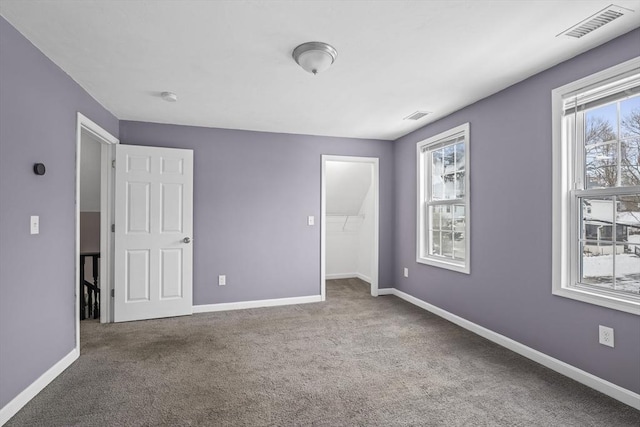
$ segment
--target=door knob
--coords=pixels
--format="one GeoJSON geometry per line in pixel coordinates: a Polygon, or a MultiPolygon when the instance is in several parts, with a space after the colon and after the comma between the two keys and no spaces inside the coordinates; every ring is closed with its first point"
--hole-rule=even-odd
{"type": "Polygon", "coordinates": [[[191,239],[189,237],[185,237],[182,241],[182,242],[187,244],[191,242],[191,239]]]}

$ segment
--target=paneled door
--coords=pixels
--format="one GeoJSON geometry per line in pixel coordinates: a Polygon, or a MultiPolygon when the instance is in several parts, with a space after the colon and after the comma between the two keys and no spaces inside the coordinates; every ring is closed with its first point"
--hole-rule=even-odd
{"type": "Polygon", "coordinates": [[[118,144],[116,148],[115,180],[114,293],[114,321],[118,322],[185,315],[192,314],[192,272],[193,246],[191,242],[193,227],[193,150],[126,145],[118,144]]]}

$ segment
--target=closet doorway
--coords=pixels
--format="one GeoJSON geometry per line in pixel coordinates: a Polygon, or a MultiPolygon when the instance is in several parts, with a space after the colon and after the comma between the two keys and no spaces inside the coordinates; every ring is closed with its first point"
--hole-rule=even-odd
{"type": "Polygon", "coordinates": [[[322,300],[326,300],[326,280],[350,278],[358,278],[369,284],[372,297],[378,295],[378,284],[379,174],[378,158],[345,156],[322,155],[321,222],[321,292],[322,300]]]}

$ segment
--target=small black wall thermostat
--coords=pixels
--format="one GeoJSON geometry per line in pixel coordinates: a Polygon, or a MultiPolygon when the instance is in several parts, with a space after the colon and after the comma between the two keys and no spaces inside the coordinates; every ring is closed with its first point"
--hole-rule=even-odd
{"type": "Polygon", "coordinates": [[[35,163],[33,169],[35,174],[38,175],[44,175],[46,171],[45,165],[41,163],[35,163]]]}

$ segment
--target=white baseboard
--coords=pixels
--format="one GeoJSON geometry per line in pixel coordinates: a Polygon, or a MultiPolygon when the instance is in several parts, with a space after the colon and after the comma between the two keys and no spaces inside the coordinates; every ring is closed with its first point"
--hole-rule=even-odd
{"type": "Polygon", "coordinates": [[[352,272],[354,273],[341,273],[325,274],[325,279],[328,280],[342,279],[355,278],[357,277],[358,273],[352,272]]]}
{"type": "Polygon", "coordinates": [[[379,289],[379,295],[391,294],[435,314],[487,339],[511,350],[542,365],[624,403],[640,411],[640,395],[559,360],[545,354],[495,332],[467,320],[394,288],[379,289]]]}
{"type": "Polygon", "coordinates": [[[299,304],[321,302],[322,300],[320,295],[314,295],[310,296],[273,299],[248,301],[227,303],[223,303],[203,305],[193,305],[193,313],[201,313],[234,310],[254,308],[268,307],[299,304]]]}
{"type": "Polygon", "coordinates": [[[44,373],[36,380],[0,410],[0,426],[4,425],[12,417],[59,375],[75,361],[79,356],[79,350],[75,348],[44,373]]]}
{"type": "Polygon", "coordinates": [[[360,273],[355,272],[353,273],[342,273],[326,274],[325,277],[326,280],[344,279],[353,278],[358,278],[369,284],[371,283],[371,278],[360,273]]]}
{"type": "Polygon", "coordinates": [[[356,277],[365,282],[369,284],[371,284],[371,278],[368,277],[360,273],[356,273],[356,277]]]}

